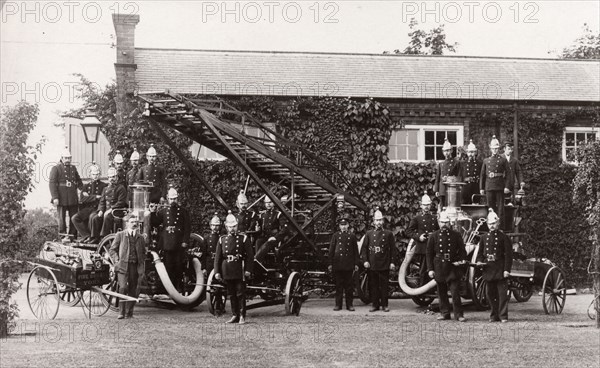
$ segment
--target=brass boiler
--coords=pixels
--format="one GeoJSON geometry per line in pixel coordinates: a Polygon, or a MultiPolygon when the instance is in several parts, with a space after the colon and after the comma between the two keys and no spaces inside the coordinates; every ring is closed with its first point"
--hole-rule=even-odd
{"type": "MultiPolygon", "coordinates": [[[[465,221],[469,222],[468,230],[470,230],[472,221],[471,217],[464,213],[461,208],[462,202],[462,186],[467,184],[464,182],[459,182],[458,177],[452,176],[448,176],[446,180],[442,183],[446,185],[447,206],[445,209],[453,226],[458,227],[459,223],[465,221]]],[[[460,228],[455,229],[460,231],[460,228]]]]}
{"type": "Polygon", "coordinates": [[[150,217],[148,214],[149,209],[150,201],[149,202],[150,191],[153,187],[153,184],[149,182],[148,183],[142,182],[137,182],[129,186],[133,191],[133,202],[130,204],[132,213],[136,215],[140,222],[141,227],[143,228],[140,230],[150,236],[150,217]]]}

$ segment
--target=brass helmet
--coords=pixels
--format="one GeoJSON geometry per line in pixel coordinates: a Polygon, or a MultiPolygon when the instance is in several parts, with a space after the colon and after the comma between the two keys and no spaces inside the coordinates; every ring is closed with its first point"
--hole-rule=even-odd
{"type": "Polygon", "coordinates": [[[466,151],[469,152],[473,152],[477,151],[477,148],[473,142],[473,141],[474,140],[470,139],[470,143],[468,144],[467,149],[466,151]]]}
{"type": "Polygon", "coordinates": [[[231,210],[229,210],[225,221],[225,225],[228,226],[236,226],[238,223],[237,218],[232,214],[231,210]]]}
{"type": "Polygon", "coordinates": [[[169,199],[178,198],[178,192],[172,186],[168,191],[168,193],[167,198],[169,199]]]}
{"type": "Polygon", "coordinates": [[[450,150],[452,149],[452,145],[451,144],[447,138],[445,138],[445,140],[443,144],[442,149],[443,151],[450,150]]]}
{"type": "Polygon", "coordinates": [[[383,219],[383,215],[381,211],[380,212],[379,207],[376,207],[376,211],[374,213],[374,217],[373,215],[374,220],[383,219]]]}
{"type": "Polygon", "coordinates": [[[500,144],[498,140],[494,134],[490,143],[490,148],[500,148],[500,144]]]}
{"type": "Polygon", "coordinates": [[[158,155],[157,154],[156,150],[153,145],[152,143],[146,154],[146,156],[150,156],[154,157],[158,155]]]}
{"type": "Polygon", "coordinates": [[[92,164],[89,168],[89,175],[100,174],[101,172],[100,167],[94,162],[92,162],[92,164]]]}
{"type": "Polygon", "coordinates": [[[107,176],[109,177],[118,175],[117,174],[117,170],[113,167],[109,167],[108,171],[107,172],[107,176]]]}
{"type": "Polygon", "coordinates": [[[61,157],[72,157],[72,156],[69,150],[68,146],[65,146],[61,154],[61,157]]]}
{"type": "Polygon", "coordinates": [[[426,194],[425,193],[422,197],[421,201],[421,205],[431,205],[431,198],[426,194]]]}
{"type": "Polygon", "coordinates": [[[135,149],[134,147],[134,150],[130,157],[130,161],[139,160],[140,158],[139,154],[136,147],[135,149]]]}
{"type": "Polygon", "coordinates": [[[237,197],[237,202],[241,204],[242,203],[248,203],[248,200],[245,194],[245,192],[244,190],[240,190],[240,192],[237,197]]]}
{"type": "Polygon", "coordinates": [[[119,150],[117,150],[115,155],[113,159],[114,162],[117,163],[123,163],[124,161],[123,156],[121,155],[119,150]]]}
{"type": "Polygon", "coordinates": [[[219,226],[221,225],[221,221],[219,217],[217,212],[215,212],[215,213],[211,220],[210,221],[210,225],[215,225],[219,226]]]}
{"type": "Polygon", "coordinates": [[[270,197],[266,195],[265,194],[264,201],[266,203],[272,203],[272,201],[270,197]]]}
{"type": "Polygon", "coordinates": [[[439,217],[439,222],[444,222],[442,223],[450,222],[450,219],[448,214],[447,211],[443,210],[445,211],[440,212],[439,217]]]}
{"type": "Polygon", "coordinates": [[[490,208],[489,211],[487,218],[487,222],[488,224],[492,224],[497,222],[499,221],[499,217],[497,215],[494,211],[494,210],[490,208]]]}

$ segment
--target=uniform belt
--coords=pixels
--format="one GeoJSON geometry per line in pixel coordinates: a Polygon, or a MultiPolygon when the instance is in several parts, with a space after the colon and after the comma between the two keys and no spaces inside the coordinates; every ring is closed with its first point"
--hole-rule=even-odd
{"type": "Polygon", "coordinates": [[[72,182],[68,181],[65,183],[59,183],[59,186],[66,187],[70,187],[75,185],[72,182]]]}
{"type": "Polygon", "coordinates": [[[496,260],[495,255],[491,254],[488,254],[486,258],[487,258],[487,262],[495,262],[496,260]]]}
{"type": "Polygon", "coordinates": [[[450,253],[439,253],[441,254],[436,254],[436,258],[437,258],[449,261],[451,260],[450,253]]]}
{"type": "Polygon", "coordinates": [[[228,262],[232,262],[237,261],[241,259],[240,255],[227,255],[226,261],[228,262]]]}
{"type": "Polygon", "coordinates": [[[372,251],[373,249],[375,253],[383,252],[382,251],[382,247],[378,246],[371,246],[370,248],[372,251]]]}
{"type": "Polygon", "coordinates": [[[465,182],[470,183],[475,182],[477,181],[477,177],[473,177],[475,176],[471,177],[467,177],[465,178],[465,182]]]}
{"type": "Polygon", "coordinates": [[[489,178],[500,177],[504,177],[505,175],[505,173],[499,173],[491,172],[488,174],[489,178]]]}

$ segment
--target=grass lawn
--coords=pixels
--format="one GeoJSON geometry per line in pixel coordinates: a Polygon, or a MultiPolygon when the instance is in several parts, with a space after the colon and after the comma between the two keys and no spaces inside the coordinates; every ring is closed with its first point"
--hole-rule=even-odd
{"type": "Polygon", "coordinates": [[[87,321],[80,307],[60,307],[57,319],[50,321],[37,321],[30,312],[22,288],[16,296],[22,313],[15,334],[0,342],[0,367],[115,367],[119,366],[218,367],[320,367],[325,366],[362,367],[425,367],[442,366],[481,367],[485,366],[516,367],[600,367],[600,333],[585,313],[592,295],[568,296],[563,314],[551,316],[544,315],[540,296],[534,295],[528,303],[511,302],[509,306],[510,324],[488,323],[488,313],[467,308],[465,315],[469,320],[465,323],[450,321],[437,322],[434,315],[419,312],[411,300],[390,300],[391,313],[368,313],[368,307],[356,300],[357,312],[333,312],[333,299],[309,299],[304,305],[299,317],[285,316],[281,305],[248,311],[249,323],[243,326],[223,324],[229,315],[216,318],[209,314],[205,302],[191,312],[159,308],[153,304],[137,306],[135,318],[128,320],[117,320],[113,312],[87,321]]]}

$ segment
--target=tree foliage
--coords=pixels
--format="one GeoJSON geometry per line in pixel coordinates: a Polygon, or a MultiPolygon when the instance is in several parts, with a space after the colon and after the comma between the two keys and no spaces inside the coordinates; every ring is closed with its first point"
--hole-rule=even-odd
{"type": "MultiPolygon", "coordinates": [[[[410,38],[409,45],[404,50],[396,49],[392,52],[395,54],[416,55],[443,55],[445,51],[456,53],[456,48],[458,47],[458,43],[449,43],[446,39],[445,29],[443,24],[436,27],[427,32],[423,29],[417,28],[418,24],[415,18],[412,18],[409,25],[411,32],[407,33],[410,38]]],[[[385,51],[384,54],[389,54],[389,51],[385,51]]]]}
{"type": "Polygon", "coordinates": [[[584,22],[583,29],[583,35],[575,40],[573,45],[563,49],[562,54],[559,56],[564,59],[600,59],[600,33],[594,34],[588,25],[584,22]]]}

